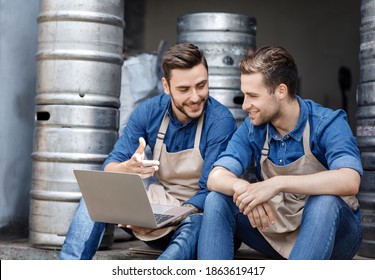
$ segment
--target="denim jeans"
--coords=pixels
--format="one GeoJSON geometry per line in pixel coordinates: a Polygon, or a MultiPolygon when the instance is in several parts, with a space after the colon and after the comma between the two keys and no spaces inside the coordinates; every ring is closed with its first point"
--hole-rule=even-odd
{"type": "MultiPolygon", "coordinates": [[[[74,260],[88,260],[92,259],[100,245],[106,227],[105,223],[92,221],[87,210],[85,202],[81,199],[71,223],[63,245],[59,255],[59,259],[74,260]]],[[[201,213],[187,217],[177,227],[175,231],[157,240],[145,242],[150,247],[164,251],[159,257],[159,259],[169,260],[186,259],[196,259],[197,251],[197,243],[202,217],[201,213]]],[[[131,230],[123,229],[129,233],[132,234],[131,230]]]]}
{"type": "MultiPolygon", "coordinates": [[[[189,216],[180,222],[170,239],[169,243],[166,248],[160,248],[165,251],[157,258],[160,260],[190,260],[197,259],[197,246],[201,223],[202,221],[202,214],[194,214],[189,216]]],[[[152,247],[155,244],[149,244],[149,242],[145,243],[152,247]]],[[[154,243],[159,241],[157,240],[152,242],[154,243]]]]}
{"type": "MultiPolygon", "coordinates": [[[[362,232],[360,220],[360,210],[352,211],[340,197],[329,195],[321,195],[317,196],[310,196],[306,202],[302,218],[302,222],[300,232],[288,259],[349,259],[353,258],[357,251],[361,241],[362,236],[362,232]]],[[[234,235],[250,247],[273,259],[283,259],[265,239],[255,227],[253,229],[246,216],[239,212],[238,207],[233,203],[233,198],[216,192],[212,192],[206,197],[205,207],[198,244],[198,259],[233,259],[233,241],[234,235]]]]}
{"type": "Polygon", "coordinates": [[[106,228],[106,223],[97,222],[93,221],[90,217],[85,203],[83,199],[81,199],[76,211],[74,215],[61,250],[59,255],[59,259],[74,260],[88,260],[92,259],[100,245],[104,232],[106,228]]]}

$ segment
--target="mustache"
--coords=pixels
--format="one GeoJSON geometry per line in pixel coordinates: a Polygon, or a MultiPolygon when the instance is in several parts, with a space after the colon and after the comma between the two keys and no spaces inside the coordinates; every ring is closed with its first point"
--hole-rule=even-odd
{"type": "Polygon", "coordinates": [[[196,102],[187,102],[184,104],[189,106],[192,105],[196,105],[206,101],[208,99],[206,98],[202,98],[196,102]]]}

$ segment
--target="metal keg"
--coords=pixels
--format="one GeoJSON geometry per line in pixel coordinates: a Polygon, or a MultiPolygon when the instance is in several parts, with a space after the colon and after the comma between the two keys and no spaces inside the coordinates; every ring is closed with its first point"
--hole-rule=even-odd
{"type": "Polygon", "coordinates": [[[102,1],[94,0],[79,1],[73,0],[43,0],[41,4],[41,12],[38,18],[39,28],[37,62],[37,87],[36,104],[82,104],[86,105],[119,107],[119,99],[121,84],[121,69],[123,61],[122,52],[124,23],[123,18],[123,0],[102,1]]]}
{"type": "Polygon", "coordinates": [[[30,193],[30,202],[29,239],[32,244],[41,247],[60,247],[63,242],[81,195],[73,173],[73,169],[100,169],[103,162],[112,148],[118,137],[118,109],[107,107],[85,106],[72,105],[68,106],[60,104],[56,105],[37,105],[33,151],[32,156],[33,161],[32,174],[32,187],[30,193]]]}
{"type": "Polygon", "coordinates": [[[363,230],[362,237],[362,241],[359,249],[358,254],[367,257],[374,258],[375,254],[374,255],[375,249],[375,191],[367,191],[361,190],[358,196],[358,200],[360,201],[361,207],[361,218],[363,230]]]}
{"type": "Polygon", "coordinates": [[[362,107],[358,107],[356,117],[357,115],[357,143],[362,152],[369,151],[375,151],[375,106],[364,106],[362,107]]]}
{"type": "MultiPolygon", "coordinates": [[[[39,29],[37,60],[37,74],[34,140],[32,157],[33,163],[30,199],[29,240],[35,247],[52,248],[61,247],[80,199],[81,194],[73,173],[73,169],[86,169],[99,170],[118,138],[118,130],[121,83],[122,51],[124,22],[123,18],[124,0],[99,1],[95,0],[42,0],[38,19],[39,29]]],[[[113,226],[110,226],[105,233],[101,247],[109,247],[113,241],[113,226]]]]}
{"type": "Polygon", "coordinates": [[[360,37],[360,51],[359,55],[360,61],[360,82],[363,83],[373,81],[375,81],[375,48],[374,44],[375,38],[375,8],[373,0],[361,0],[361,14],[360,37]]]}
{"type": "Polygon", "coordinates": [[[229,108],[239,125],[247,115],[242,109],[243,96],[240,90],[240,75],[238,67],[239,63],[247,54],[249,49],[255,50],[256,46],[256,19],[250,16],[238,14],[224,13],[196,13],[179,16],[177,20],[178,43],[192,43],[198,46],[203,52],[207,60],[209,71],[209,83],[210,95],[229,108]]]}
{"type": "Polygon", "coordinates": [[[375,2],[372,0],[361,0],[360,15],[361,13],[361,25],[362,27],[365,26],[370,23],[370,24],[374,22],[375,16],[375,2]]]}
{"type": "Polygon", "coordinates": [[[360,61],[360,82],[363,83],[373,81],[375,81],[375,48],[374,44],[375,38],[375,21],[372,22],[360,27],[360,51],[359,55],[360,61]]]}
{"type": "Polygon", "coordinates": [[[363,238],[359,249],[358,254],[366,257],[375,258],[375,175],[375,82],[375,0],[361,0],[361,15],[360,38],[360,51],[359,55],[360,65],[360,83],[357,87],[357,104],[358,106],[356,115],[357,121],[357,141],[361,152],[361,156],[364,173],[362,177],[360,189],[358,196],[361,209],[361,217],[363,229],[363,238]]]}

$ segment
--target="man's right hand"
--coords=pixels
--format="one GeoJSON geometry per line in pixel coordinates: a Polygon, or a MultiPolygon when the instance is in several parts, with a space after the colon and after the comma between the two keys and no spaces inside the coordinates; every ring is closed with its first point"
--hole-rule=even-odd
{"type": "Polygon", "coordinates": [[[131,225],[118,224],[118,227],[124,227],[129,229],[138,234],[144,235],[152,232],[156,230],[156,229],[147,228],[143,227],[129,226],[131,225]]]}
{"type": "Polygon", "coordinates": [[[145,155],[144,151],[146,146],[146,143],[143,137],[139,137],[139,145],[137,149],[130,159],[126,161],[120,163],[116,162],[109,163],[105,168],[106,171],[114,171],[132,173],[140,174],[143,179],[153,176],[155,172],[159,169],[159,164],[160,164],[158,160],[145,160],[145,155]]]}
{"type": "Polygon", "coordinates": [[[267,230],[271,224],[275,224],[275,217],[271,207],[270,206],[268,201],[260,201],[260,203],[253,206],[249,208],[251,201],[257,198],[253,195],[253,190],[258,186],[257,183],[250,183],[242,179],[238,179],[234,186],[234,192],[233,199],[236,204],[239,208],[240,212],[247,216],[253,228],[257,228],[260,230],[264,229],[267,230]]]}

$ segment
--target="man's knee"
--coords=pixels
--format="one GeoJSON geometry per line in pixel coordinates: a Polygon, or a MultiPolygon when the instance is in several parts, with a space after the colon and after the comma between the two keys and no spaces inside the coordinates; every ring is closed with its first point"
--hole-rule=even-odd
{"type": "Polygon", "coordinates": [[[304,207],[303,218],[309,216],[309,218],[315,217],[319,220],[321,220],[323,216],[326,219],[331,219],[337,217],[337,214],[345,203],[339,196],[331,195],[317,195],[315,196],[310,196],[306,202],[304,207]]]}
{"type": "Polygon", "coordinates": [[[202,220],[202,214],[193,214],[185,218],[181,223],[181,225],[190,224],[188,225],[193,225],[195,227],[200,228],[200,227],[202,220]]]}
{"type": "Polygon", "coordinates": [[[320,209],[324,208],[326,209],[330,208],[334,208],[341,205],[343,201],[340,197],[333,195],[313,195],[315,196],[310,196],[307,200],[305,205],[305,209],[308,208],[315,208],[320,209]]]}
{"type": "Polygon", "coordinates": [[[205,208],[209,205],[223,204],[227,204],[228,199],[232,199],[227,196],[223,194],[213,191],[207,195],[205,202],[205,208]]]}

